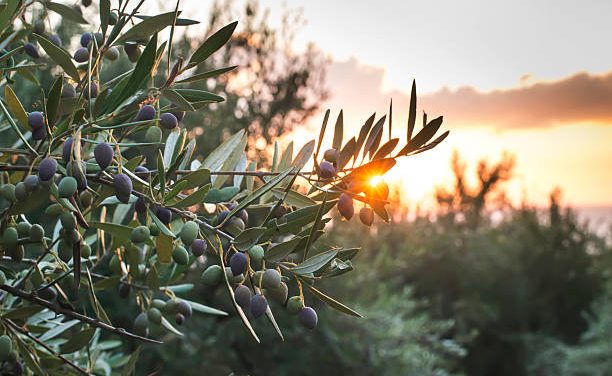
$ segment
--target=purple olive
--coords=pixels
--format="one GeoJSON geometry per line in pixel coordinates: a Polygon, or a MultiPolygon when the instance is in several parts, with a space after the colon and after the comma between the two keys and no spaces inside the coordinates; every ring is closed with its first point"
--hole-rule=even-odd
{"type": "Polygon", "coordinates": [[[141,213],[142,214],[146,212],[147,210],[147,205],[145,199],[139,196],[134,204],[134,208],[137,213],[141,213]]]}
{"type": "Polygon", "coordinates": [[[96,83],[92,81],[90,86],[88,86],[84,87],[83,92],[83,97],[87,99],[94,98],[98,97],[98,87],[96,83]]]}
{"type": "Polygon", "coordinates": [[[245,310],[249,309],[252,297],[252,293],[250,289],[246,286],[242,285],[240,285],[235,288],[234,294],[235,302],[244,310],[245,310]]]}
{"type": "Polygon", "coordinates": [[[40,58],[40,54],[37,48],[34,44],[30,43],[26,43],[24,46],[24,50],[26,53],[26,54],[35,59],[36,59],[40,58]]]}
{"type": "Polygon", "coordinates": [[[73,138],[72,137],[68,137],[65,141],[63,147],[62,154],[64,162],[67,163],[69,160],[70,162],[72,146],[73,142],[73,138]]]}
{"type": "Polygon", "coordinates": [[[108,143],[102,142],[97,145],[94,149],[94,155],[96,162],[99,166],[101,170],[106,169],[111,163],[114,156],[114,151],[112,147],[108,143]]]}
{"type": "Polygon", "coordinates": [[[85,33],[84,32],[81,36],[80,41],[81,46],[85,48],[88,47],[89,43],[90,43],[93,37],[93,34],[89,32],[85,33]]]}
{"type": "Polygon", "coordinates": [[[156,114],[156,110],[153,106],[149,105],[143,105],[138,112],[136,117],[136,121],[149,121],[155,118],[156,114]]]}
{"type": "Polygon", "coordinates": [[[130,178],[125,174],[117,174],[114,178],[113,185],[114,183],[115,194],[119,201],[123,203],[128,203],[129,201],[132,190],[132,182],[130,178]]]}
{"type": "Polygon", "coordinates": [[[75,52],[73,56],[73,58],[76,62],[80,63],[84,63],[88,61],[89,59],[89,52],[87,48],[85,47],[79,47],[75,52]]]}
{"type": "Polygon", "coordinates": [[[148,181],[150,177],[150,173],[149,169],[144,166],[137,166],[134,171],[136,176],[145,181],[148,181]]]}
{"type": "Polygon", "coordinates": [[[47,158],[43,160],[39,163],[38,175],[41,180],[46,181],[52,179],[55,174],[57,170],[57,161],[51,158],[47,158]]]}
{"type": "Polygon", "coordinates": [[[319,166],[319,177],[322,179],[329,179],[333,178],[336,174],[336,172],[335,168],[332,163],[331,163],[327,161],[322,161],[319,166]]]}
{"type": "Polygon", "coordinates": [[[250,304],[250,308],[251,314],[255,317],[253,318],[258,318],[263,315],[266,311],[268,307],[268,303],[266,299],[263,295],[259,294],[257,294],[252,297],[250,304]]]}
{"type": "Polygon", "coordinates": [[[230,259],[230,266],[233,276],[237,276],[246,272],[247,267],[248,263],[247,257],[242,252],[238,252],[233,255],[230,259]]]}
{"type": "Polygon", "coordinates": [[[48,39],[54,44],[59,47],[62,47],[63,44],[59,36],[55,34],[51,35],[50,35],[48,39]]]}
{"type": "Polygon", "coordinates": [[[42,140],[46,138],[47,136],[47,131],[46,127],[42,127],[32,131],[32,139],[35,140],[42,140]]]}
{"type": "Polygon", "coordinates": [[[195,239],[193,243],[192,243],[190,247],[192,252],[195,257],[198,257],[203,255],[207,248],[207,244],[205,240],[201,239],[195,239]]]}
{"type": "Polygon", "coordinates": [[[305,327],[311,330],[315,328],[318,322],[318,318],[316,312],[313,308],[309,307],[305,307],[305,308],[301,310],[298,314],[298,318],[301,324],[305,327]]]}
{"type": "Polygon", "coordinates": [[[28,123],[32,130],[35,130],[41,128],[45,126],[45,121],[44,116],[42,112],[36,111],[28,113],[28,123]]]}
{"type": "Polygon", "coordinates": [[[354,207],[353,198],[349,195],[345,193],[342,193],[339,198],[338,204],[337,205],[339,213],[347,220],[350,220],[354,214],[354,207]]]}
{"type": "Polygon", "coordinates": [[[158,207],[156,211],[156,215],[161,222],[165,224],[169,224],[172,218],[172,213],[169,209],[162,207],[158,207]]]}
{"type": "Polygon", "coordinates": [[[161,114],[159,122],[161,126],[165,128],[170,130],[176,128],[178,125],[178,121],[176,117],[176,116],[171,113],[165,113],[161,114]]]}

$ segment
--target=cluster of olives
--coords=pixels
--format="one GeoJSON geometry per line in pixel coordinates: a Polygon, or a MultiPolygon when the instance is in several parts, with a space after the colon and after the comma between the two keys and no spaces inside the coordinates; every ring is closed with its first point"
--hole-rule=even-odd
{"type": "Polygon", "coordinates": [[[188,302],[178,299],[172,299],[165,301],[161,299],[152,299],[149,303],[148,309],[144,312],[141,312],[135,319],[133,325],[133,332],[138,335],[145,337],[149,334],[149,328],[153,325],[160,326],[164,315],[174,317],[174,320],[177,325],[183,325],[186,319],[192,316],[192,307],[188,302]]]}
{"type": "Polygon", "coordinates": [[[38,247],[41,250],[44,245],[44,238],[45,232],[43,227],[38,224],[33,225],[27,222],[23,221],[7,227],[3,231],[2,238],[5,252],[15,261],[22,261],[24,254],[24,244],[31,244],[38,247]]]}
{"type": "MultiPolygon", "coordinates": [[[[323,180],[329,180],[335,178],[337,171],[338,153],[336,149],[328,149],[324,152],[323,159],[319,165],[318,174],[319,178],[323,180]]],[[[341,193],[337,205],[338,210],[342,217],[348,221],[355,215],[354,198],[348,193],[341,193]]],[[[365,205],[360,209],[359,216],[362,223],[367,226],[372,226],[374,219],[374,212],[372,208],[366,205],[365,205]]],[[[375,187],[376,198],[386,200],[388,193],[388,186],[383,181],[375,187]],[[386,188],[386,193],[380,191],[384,191],[386,188]]]]}
{"type": "Polygon", "coordinates": [[[310,307],[305,307],[302,297],[298,296],[289,297],[289,288],[284,278],[278,270],[271,268],[264,268],[263,260],[265,251],[261,245],[254,245],[245,252],[234,251],[229,260],[229,265],[223,270],[221,266],[217,264],[209,265],[202,274],[201,278],[204,284],[211,287],[219,285],[223,280],[225,276],[234,287],[234,302],[245,311],[249,313],[256,319],[264,315],[268,308],[268,297],[285,306],[290,313],[297,314],[301,323],[308,329],[314,329],[317,324],[317,316],[315,310],[310,307]]]}
{"type": "MultiPolygon", "coordinates": [[[[183,119],[185,113],[182,111],[173,111],[171,112],[165,112],[160,114],[158,122],[160,126],[166,129],[171,130],[175,129],[179,124],[179,121],[183,119]]],[[[157,112],[154,106],[148,104],[141,107],[137,113],[135,120],[138,121],[150,121],[156,118],[157,112]]],[[[145,142],[160,142],[162,134],[161,129],[156,125],[149,127],[145,135],[145,142]]]]}

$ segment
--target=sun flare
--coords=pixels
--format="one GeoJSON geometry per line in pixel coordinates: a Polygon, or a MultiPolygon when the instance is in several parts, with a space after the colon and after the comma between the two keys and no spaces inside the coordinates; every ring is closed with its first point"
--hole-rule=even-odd
{"type": "Polygon", "coordinates": [[[371,186],[375,187],[383,181],[383,177],[378,175],[373,177],[372,177],[369,182],[371,186]]]}

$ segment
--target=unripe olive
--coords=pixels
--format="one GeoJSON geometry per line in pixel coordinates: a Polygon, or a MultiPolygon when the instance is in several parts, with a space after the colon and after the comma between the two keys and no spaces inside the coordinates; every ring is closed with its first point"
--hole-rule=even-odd
{"type": "Polygon", "coordinates": [[[330,162],[326,161],[322,161],[319,166],[319,178],[327,180],[327,179],[331,179],[336,175],[336,171],[335,168],[330,162]]]}
{"type": "Polygon", "coordinates": [[[87,48],[85,47],[79,47],[75,52],[73,56],[73,58],[76,62],[80,63],[84,63],[88,61],[89,59],[89,52],[87,48]]]}
{"type": "Polygon", "coordinates": [[[327,161],[333,163],[337,162],[338,157],[338,153],[336,149],[327,149],[324,153],[323,158],[327,161]]]}
{"type": "Polygon", "coordinates": [[[263,315],[266,311],[268,307],[268,303],[266,299],[263,295],[259,294],[257,294],[252,297],[250,304],[250,311],[254,318],[258,318],[263,315]]]}
{"type": "Polygon", "coordinates": [[[28,115],[28,123],[31,129],[34,130],[44,127],[45,127],[45,121],[44,116],[41,112],[37,111],[33,111],[35,112],[30,112],[28,115]]]}
{"type": "Polygon", "coordinates": [[[175,323],[180,326],[181,325],[183,325],[185,321],[185,316],[180,313],[177,313],[175,316],[175,323]]]}
{"type": "Polygon", "coordinates": [[[90,257],[91,255],[91,247],[86,243],[82,243],[81,246],[81,257],[86,259],[90,257]]]}
{"type": "Polygon", "coordinates": [[[207,244],[205,240],[201,239],[195,239],[192,243],[190,247],[192,254],[196,257],[202,256],[206,250],[207,248],[207,244]]]}
{"type": "Polygon", "coordinates": [[[143,197],[139,196],[134,204],[134,208],[137,213],[143,214],[147,212],[147,205],[146,201],[143,197]]]}
{"type": "Polygon", "coordinates": [[[153,299],[151,302],[151,307],[156,308],[161,311],[165,307],[166,303],[162,300],[160,299],[153,299]]]}
{"type": "Polygon", "coordinates": [[[150,173],[149,169],[144,166],[137,166],[134,170],[135,175],[141,179],[145,181],[148,181],[150,177],[151,173],[150,173]]]}
{"type": "Polygon", "coordinates": [[[31,223],[30,225],[29,223],[24,221],[17,224],[16,227],[18,234],[19,238],[23,238],[29,236],[29,231],[31,227],[31,223]]]}
{"type": "Polygon", "coordinates": [[[211,265],[203,272],[201,278],[204,284],[211,286],[215,286],[219,284],[222,280],[224,272],[220,265],[211,265]]]}
{"type": "Polygon", "coordinates": [[[10,338],[6,335],[2,335],[1,337],[0,335],[0,361],[7,361],[12,350],[12,342],[10,338]]]}
{"type": "Polygon", "coordinates": [[[39,165],[38,174],[39,178],[44,181],[48,181],[53,178],[57,170],[57,161],[51,158],[43,159],[39,165]]]}
{"type": "Polygon", "coordinates": [[[248,251],[249,256],[252,262],[253,261],[258,262],[258,263],[262,261],[264,256],[264,249],[259,245],[253,245],[248,251]]]}
{"type": "Polygon", "coordinates": [[[46,127],[42,127],[32,131],[32,139],[37,141],[45,139],[47,136],[47,131],[46,127]]]}
{"type": "Polygon", "coordinates": [[[45,231],[43,227],[39,224],[35,224],[30,227],[29,232],[29,237],[31,241],[35,242],[39,242],[43,240],[45,231]]]}
{"type": "Polygon", "coordinates": [[[339,196],[338,205],[337,205],[339,213],[347,220],[350,220],[354,214],[354,207],[353,198],[349,194],[343,193],[339,196]]]}
{"type": "Polygon", "coordinates": [[[155,118],[156,112],[156,108],[151,105],[143,105],[139,110],[136,117],[136,121],[149,121],[155,118]]]}
{"type": "Polygon", "coordinates": [[[161,126],[167,129],[171,130],[177,127],[178,125],[178,120],[174,114],[170,113],[162,113],[160,116],[159,123],[161,126]]]}
{"type": "Polygon", "coordinates": [[[63,238],[59,241],[58,246],[58,256],[61,260],[65,262],[69,262],[72,257],[73,253],[73,244],[69,241],[64,238],[63,238]]]}
{"type": "Polygon", "coordinates": [[[109,25],[116,25],[116,24],[118,20],[118,16],[116,12],[112,11],[109,14],[109,16],[108,21],[109,25]]]}
{"type": "Polygon", "coordinates": [[[117,254],[113,254],[109,261],[109,269],[115,274],[120,274],[122,273],[121,262],[117,254]]]}
{"type": "Polygon", "coordinates": [[[182,246],[177,246],[173,249],[172,256],[173,259],[177,264],[182,265],[187,265],[189,262],[189,255],[186,249],[182,246]]]}
{"type": "Polygon", "coordinates": [[[14,227],[8,227],[4,230],[3,237],[3,242],[5,249],[11,251],[17,248],[18,238],[18,232],[16,228],[14,227]]]}
{"type": "Polygon", "coordinates": [[[152,223],[148,226],[151,236],[157,236],[160,234],[160,230],[159,229],[155,223],[152,223]]]}
{"type": "Polygon", "coordinates": [[[48,39],[54,44],[59,47],[62,47],[63,44],[61,39],[60,38],[57,34],[51,34],[48,39]]]}
{"type": "Polygon", "coordinates": [[[248,263],[247,257],[241,252],[237,252],[230,258],[230,262],[229,262],[232,273],[235,277],[246,272],[247,267],[248,263]]]}
{"type": "Polygon", "coordinates": [[[172,218],[172,213],[169,209],[162,207],[158,207],[156,211],[156,215],[161,222],[167,225],[169,224],[172,218]]]}
{"type": "Polygon", "coordinates": [[[146,337],[148,333],[148,321],[147,314],[145,313],[141,313],[135,318],[133,329],[134,333],[143,337],[146,337]]]}
{"type": "Polygon", "coordinates": [[[54,286],[49,286],[37,291],[38,296],[42,299],[48,301],[52,301],[56,299],[57,295],[57,291],[54,286]]]}
{"type": "Polygon", "coordinates": [[[147,313],[147,317],[149,321],[157,325],[161,324],[162,319],[162,315],[159,309],[154,307],[152,307],[148,309],[147,313]]]}
{"type": "Polygon", "coordinates": [[[31,192],[38,188],[40,184],[40,180],[38,176],[36,175],[29,175],[24,179],[24,183],[28,192],[31,192]]]}
{"type": "Polygon", "coordinates": [[[132,192],[132,182],[130,178],[125,174],[116,174],[114,177],[113,183],[115,191],[115,194],[119,201],[123,203],[128,203],[132,192]]]}
{"type": "Polygon", "coordinates": [[[59,196],[63,198],[68,198],[72,197],[77,190],[77,181],[74,177],[70,176],[66,176],[61,179],[58,185],[59,196]]]}
{"type": "Polygon", "coordinates": [[[44,212],[46,216],[54,217],[60,215],[64,210],[61,204],[57,203],[54,203],[47,207],[44,212]]]}
{"type": "Polygon", "coordinates": [[[246,226],[242,219],[237,217],[233,217],[229,222],[231,226],[236,228],[240,231],[242,231],[244,230],[246,226]]]}
{"type": "Polygon", "coordinates": [[[84,208],[89,208],[91,205],[93,201],[93,198],[92,193],[86,190],[85,190],[79,194],[79,200],[81,204],[84,208]]]}
{"type": "Polygon", "coordinates": [[[24,50],[26,53],[26,54],[35,59],[36,59],[40,58],[40,54],[37,48],[34,44],[30,43],[26,43],[24,46],[24,50]]]}
{"type": "Polygon", "coordinates": [[[305,308],[301,310],[298,314],[298,318],[301,324],[308,329],[312,330],[316,327],[318,320],[318,318],[316,312],[313,308],[309,307],[305,307],[305,308]]]}
{"type": "Polygon", "coordinates": [[[64,236],[64,239],[73,245],[81,241],[82,237],[80,233],[76,228],[71,228],[73,229],[66,229],[64,236]]]}
{"type": "Polygon", "coordinates": [[[186,221],[183,225],[180,231],[180,237],[183,243],[187,245],[191,245],[194,242],[198,235],[199,230],[199,226],[196,222],[192,221],[186,221]]]}
{"type": "Polygon", "coordinates": [[[129,297],[131,290],[131,286],[128,284],[124,283],[120,283],[118,287],[119,298],[120,297],[122,299],[126,299],[129,297]]]}
{"type": "Polygon", "coordinates": [[[118,59],[120,55],[119,49],[118,48],[113,46],[114,47],[110,47],[104,54],[104,57],[108,59],[109,60],[114,61],[118,59]]]}
{"type": "Polygon", "coordinates": [[[64,229],[74,229],[76,225],[76,220],[74,216],[71,212],[65,212],[61,214],[60,219],[61,224],[64,229]]]}
{"type": "Polygon", "coordinates": [[[134,228],[131,233],[131,241],[134,243],[142,243],[146,241],[150,236],[150,232],[148,227],[146,226],[139,226],[135,228],[134,228]]]}
{"type": "Polygon", "coordinates": [[[162,139],[162,131],[160,127],[156,126],[150,126],[147,130],[145,134],[144,141],[148,143],[160,143],[162,139]]]}
{"type": "Polygon", "coordinates": [[[225,273],[228,280],[231,284],[238,284],[243,283],[245,278],[243,274],[234,275],[232,271],[231,267],[227,266],[229,267],[225,267],[225,273]]]}
{"type": "Polygon", "coordinates": [[[34,21],[33,26],[33,32],[40,35],[43,35],[45,31],[45,25],[44,20],[40,19],[38,19],[34,21]]]}
{"type": "Polygon", "coordinates": [[[177,303],[177,309],[176,307],[177,312],[188,318],[192,316],[192,308],[190,304],[183,300],[179,300],[177,303]]]}
{"type": "Polygon", "coordinates": [[[67,83],[63,85],[61,93],[61,97],[64,98],[72,98],[76,97],[77,94],[75,89],[74,86],[71,85],[67,83]]]}
{"type": "Polygon", "coordinates": [[[82,34],[80,39],[80,43],[82,47],[88,47],[88,46],[91,41],[93,37],[93,34],[89,32],[87,32],[82,34]]]}
{"type": "Polygon", "coordinates": [[[8,183],[10,184],[5,184],[0,187],[0,196],[4,198],[8,201],[13,203],[16,199],[15,194],[15,185],[8,183]]]}
{"type": "Polygon", "coordinates": [[[303,299],[299,296],[293,296],[288,299],[287,302],[286,306],[287,310],[290,314],[296,314],[301,311],[304,307],[304,303],[303,299]]]}
{"type": "Polygon", "coordinates": [[[371,226],[373,224],[374,218],[374,214],[372,209],[368,207],[362,207],[359,214],[360,219],[363,224],[367,226],[371,226]]]}
{"type": "Polygon", "coordinates": [[[15,187],[15,192],[14,190],[15,196],[17,201],[26,201],[28,198],[28,191],[26,186],[24,182],[18,182],[15,187]]]}
{"type": "Polygon", "coordinates": [[[178,303],[177,300],[168,300],[163,307],[163,312],[169,314],[173,314],[177,312],[178,303]]]}
{"type": "Polygon", "coordinates": [[[286,283],[282,282],[281,282],[278,288],[270,288],[266,290],[268,295],[270,296],[275,300],[280,303],[284,305],[287,300],[288,294],[288,287],[286,283]]]}
{"type": "Polygon", "coordinates": [[[240,286],[237,286],[234,292],[234,297],[235,301],[243,310],[247,310],[249,309],[252,296],[252,292],[251,291],[248,287],[243,285],[238,285],[240,286]]]}
{"type": "Polygon", "coordinates": [[[281,283],[281,276],[279,272],[277,270],[273,269],[268,269],[264,272],[263,276],[263,280],[262,280],[264,287],[271,289],[275,289],[280,287],[281,283]]]}

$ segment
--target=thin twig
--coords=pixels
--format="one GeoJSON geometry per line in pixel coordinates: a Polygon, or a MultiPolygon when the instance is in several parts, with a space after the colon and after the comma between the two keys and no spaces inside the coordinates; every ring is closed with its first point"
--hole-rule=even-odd
{"type": "Polygon", "coordinates": [[[52,311],[75,319],[93,326],[116,334],[123,337],[148,343],[161,344],[162,342],[137,335],[129,332],[122,328],[118,328],[95,319],[81,314],[69,309],[64,308],[49,301],[44,300],[29,292],[5,284],[1,284],[0,289],[37,305],[42,306],[52,311]]]}
{"type": "Polygon", "coordinates": [[[34,336],[27,330],[17,325],[9,319],[3,319],[4,322],[14,330],[19,332],[25,335],[32,340],[42,347],[46,349],[49,353],[61,360],[66,364],[74,369],[79,373],[83,375],[89,375],[88,372],[55,351],[45,343],[34,336]]]}

